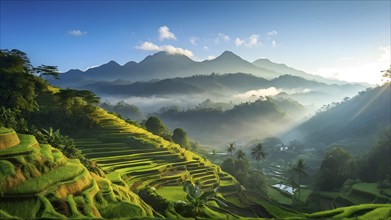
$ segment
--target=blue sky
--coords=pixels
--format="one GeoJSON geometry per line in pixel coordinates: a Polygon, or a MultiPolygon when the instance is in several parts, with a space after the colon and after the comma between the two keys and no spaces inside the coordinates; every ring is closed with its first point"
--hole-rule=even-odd
{"type": "Polygon", "coordinates": [[[61,71],[77,68],[82,70],[114,60],[122,65],[131,60],[139,62],[146,56],[161,50],[188,55],[195,60],[210,59],[219,55],[226,50],[230,50],[247,60],[252,61],[262,57],[319,75],[351,81],[365,81],[373,83],[379,82],[380,70],[388,68],[390,61],[390,1],[203,1],[191,1],[187,2],[173,1],[162,2],[156,1],[33,1],[9,1],[1,0],[0,45],[2,49],[18,49],[27,53],[34,65],[57,65],[61,71]]]}

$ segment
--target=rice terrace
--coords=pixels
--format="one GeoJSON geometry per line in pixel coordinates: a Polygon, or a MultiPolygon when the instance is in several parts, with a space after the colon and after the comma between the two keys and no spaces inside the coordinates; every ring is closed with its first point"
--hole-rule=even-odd
{"type": "Polygon", "coordinates": [[[391,219],[391,61],[390,48],[391,6],[389,1],[137,1],[18,1],[0,0],[0,219],[364,219],[391,219]]]}

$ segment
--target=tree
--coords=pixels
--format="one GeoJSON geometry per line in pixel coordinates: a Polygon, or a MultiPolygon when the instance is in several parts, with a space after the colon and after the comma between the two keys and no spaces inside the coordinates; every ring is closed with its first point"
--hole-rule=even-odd
{"type": "Polygon", "coordinates": [[[246,155],[244,151],[241,149],[239,149],[237,153],[237,158],[238,160],[242,160],[246,159],[246,155]]]}
{"type": "Polygon", "coordinates": [[[195,215],[196,216],[200,215],[202,213],[202,209],[206,206],[209,201],[214,201],[218,203],[219,205],[227,207],[227,205],[225,204],[217,198],[216,197],[217,191],[219,187],[214,188],[212,191],[203,192],[201,188],[200,188],[192,182],[190,181],[185,181],[183,184],[183,189],[186,193],[186,200],[193,206],[193,210],[192,211],[195,215]]]}
{"type": "Polygon", "coordinates": [[[376,142],[369,153],[362,158],[361,161],[360,179],[370,182],[377,182],[385,180],[391,181],[391,165],[390,167],[391,161],[391,127],[389,126],[380,133],[376,142]]]}
{"type": "Polygon", "coordinates": [[[43,80],[31,74],[31,65],[29,60],[26,54],[20,51],[16,50],[0,50],[0,101],[1,105],[8,108],[12,108],[21,110],[25,110],[31,112],[38,110],[38,105],[36,101],[37,94],[42,91],[45,85],[43,80]]]}
{"type": "Polygon", "coordinates": [[[96,105],[95,106],[99,103],[100,99],[101,98],[97,96],[92,92],[87,90],[83,90],[65,89],[61,89],[59,93],[57,95],[61,97],[62,100],[67,100],[71,98],[77,98],[77,97],[82,99],[86,102],[92,105],[96,105]]]}
{"type": "Polygon", "coordinates": [[[46,77],[50,76],[54,78],[55,79],[59,79],[60,72],[59,74],[57,66],[39,65],[41,66],[35,67],[32,70],[32,72],[38,75],[42,78],[42,77],[46,77]]]}
{"type": "Polygon", "coordinates": [[[255,170],[250,171],[250,172],[248,180],[250,188],[252,188],[263,194],[266,194],[267,192],[267,180],[265,176],[264,176],[262,172],[255,170]]]}
{"type": "Polygon", "coordinates": [[[159,118],[155,116],[150,116],[145,123],[145,125],[146,129],[156,135],[162,136],[166,130],[166,128],[162,122],[159,118]]]}
{"type": "Polygon", "coordinates": [[[291,171],[294,175],[298,177],[298,182],[297,182],[299,198],[300,201],[300,193],[301,185],[300,187],[301,181],[301,177],[306,176],[308,176],[306,169],[307,169],[304,163],[304,161],[303,159],[299,159],[296,163],[291,169],[291,171]]]}
{"type": "Polygon", "coordinates": [[[231,156],[232,158],[233,153],[236,149],[234,145],[236,144],[234,142],[230,142],[228,146],[227,145],[227,150],[228,152],[231,156]]]}
{"type": "Polygon", "coordinates": [[[267,155],[264,149],[262,144],[257,144],[253,149],[252,147],[251,154],[252,158],[257,161],[258,161],[259,168],[260,170],[260,163],[261,159],[265,159],[266,155],[267,155]]]}
{"type": "Polygon", "coordinates": [[[391,81],[391,66],[390,64],[390,68],[386,70],[380,71],[384,73],[382,76],[383,76],[385,82],[386,80],[386,83],[390,83],[391,81]]]}
{"type": "Polygon", "coordinates": [[[179,144],[182,148],[189,149],[190,145],[190,143],[188,139],[187,134],[182,128],[176,128],[173,132],[172,139],[175,143],[179,144]]]}
{"type": "Polygon", "coordinates": [[[10,50],[12,51],[6,50],[0,50],[0,68],[3,69],[11,70],[15,72],[21,72],[28,73],[32,70],[32,66],[30,61],[26,53],[23,52],[15,49],[10,50]]]}
{"type": "Polygon", "coordinates": [[[346,166],[351,159],[351,155],[347,151],[340,147],[334,147],[326,153],[319,169],[316,182],[317,187],[321,190],[332,190],[337,188],[341,186],[347,179],[350,172],[348,170],[349,166],[346,166]]]}

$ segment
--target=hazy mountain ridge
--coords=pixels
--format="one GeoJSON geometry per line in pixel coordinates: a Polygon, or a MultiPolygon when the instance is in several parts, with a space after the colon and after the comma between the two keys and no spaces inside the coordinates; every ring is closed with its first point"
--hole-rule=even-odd
{"type": "Polygon", "coordinates": [[[391,86],[388,84],[373,89],[361,92],[355,97],[351,99],[347,99],[343,102],[339,103],[335,103],[325,107],[324,111],[319,113],[306,122],[300,125],[283,136],[288,137],[294,137],[315,146],[324,145],[339,144],[349,140],[364,140],[372,143],[378,133],[390,124],[391,118],[390,104],[391,96],[391,86]]]}
{"type": "Polygon", "coordinates": [[[183,55],[174,55],[161,52],[148,56],[143,60],[138,63],[133,61],[128,62],[122,66],[114,61],[109,62],[100,66],[91,68],[85,71],[77,70],[70,70],[62,74],[61,80],[50,80],[50,82],[58,86],[67,87],[73,87],[88,83],[88,81],[111,81],[120,79],[134,81],[146,81],[154,79],[161,79],[179,77],[185,77],[195,75],[200,75],[215,73],[219,73],[223,74],[240,72],[245,73],[250,73],[256,76],[268,79],[272,79],[281,75],[290,74],[300,76],[312,80],[317,80],[321,82],[332,83],[341,83],[343,82],[334,81],[300,71],[287,66],[284,64],[278,64],[260,59],[252,63],[245,60],[230,51],[225,51],[218,57],[212,60],[207,60],[200,62],[195,61],[183,55]]]}
{"type": "Polygon", "coordinates": [[[340,90],[353,89],[358,91],[366,88],[363,86],[355,84],[331,85],[308,80],[300,77],[289,75],[283,75],[273,79],[269,80],[249,74],[239,73],[231,73],[229,74],[223,74],[197,75],[189,77],[184,77],[170,78],[162,80],[155,80],[140,82],[130,83],[114,81],[115,82],[98,82],[80,86],[79,88],[89,89],[99,94],[109,94],[113,95],[118,94],[124,94],[132,96],[142,96],[157,95],[189,93],[216,92],[243,92],[256,89],[266,89],[272,87],[284,89],[304,88],[309,89],[320,89],[329,91],[334,90],[340,90]]]}
{"type": "Polygon", "coordinates": [[[247,139],[257,137],[265,137],[271,134],[282,130],[294,121],[293,117],[302,117],[305,111],[304,107],[295,101],[287,99],[273,99],[269,98],[265,100],[260,99],[254,102],[248,102],[236,105],[232,109],[224,110],[218,107],[217,108],[199,107],[185,111],[181,111],[174,107],[165,109],[155,114],[160,118],[171,128],[182,127],[188,132],[190,136],[209,144],[213,144],[218,146],[232,139],[247,139]],[[269,128],[264,130],[258,130],[259,126],[269,128]]]}
{"type": "Polygon", "coordinates": [[[310,74],[300,70],[290,67],[285,64],[281,63],[275,63],[265,58],[262,58],[258,59],[252,63],[256,66],[267,69],[277,72],[282,73],[289,74],[302,77],[307,79],[310,80],[315,80],[319,82],[330,84],[346,84],[346,82],[335,80],[325,78],[321,76],[310,74]]]}

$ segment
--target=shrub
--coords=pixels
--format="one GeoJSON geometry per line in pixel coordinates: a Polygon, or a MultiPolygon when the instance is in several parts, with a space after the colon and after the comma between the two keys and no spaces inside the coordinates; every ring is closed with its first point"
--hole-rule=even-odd
{"type": "Polygon", "coordinates": [[[140,191],[139,194],[140,198],[150,205],[151,206],[157,211],[162,214],[168,209],[170,205],[169,201],[157,193],[155,189],[151,187],[147,186],[147,187],[140,191]]]}

